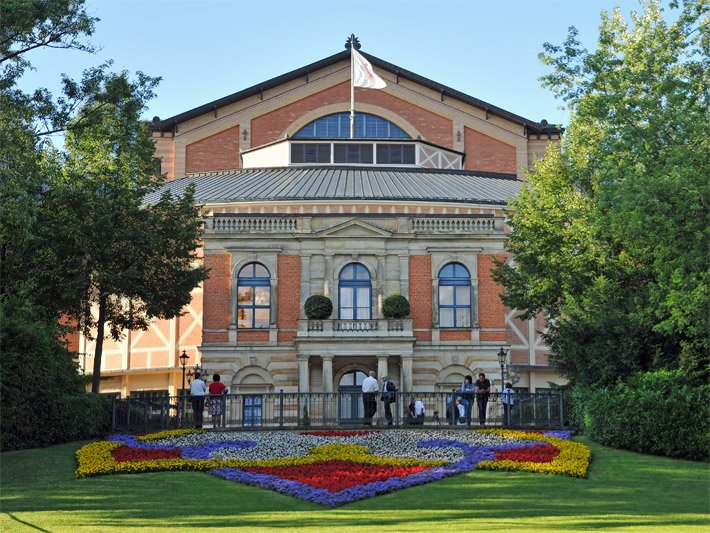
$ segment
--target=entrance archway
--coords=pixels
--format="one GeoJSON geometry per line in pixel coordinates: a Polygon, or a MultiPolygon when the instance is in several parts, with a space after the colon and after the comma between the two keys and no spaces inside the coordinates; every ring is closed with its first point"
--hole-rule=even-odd
{"type": "Polygon", "coordinates": [[[356,424],[361,423],[364,417],[364,407],[361,400],[362,388],[362,384],[367,375],[366,373],[360,370],[354,370],[344,373],[338,382],[338,395],[339,399],[338,416],[341,424],[356,424]]]}

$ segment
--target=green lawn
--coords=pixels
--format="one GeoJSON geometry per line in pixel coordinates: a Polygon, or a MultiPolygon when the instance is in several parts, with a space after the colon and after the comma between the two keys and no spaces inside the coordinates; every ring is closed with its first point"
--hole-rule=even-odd
{"type": "Polygon", "coordinates": [[[1,454],[1,500],[0,531],[101,531],[140,528],[145,530],[232,529],[260,529],[285,528],[328,531],[339,530],[435,531],[448,530],[550,530],[595,529],[710,531],[710,478],[707,464],[653,457],[605,448],[582,439],[594,452],[588,479],[524,473],[479,471],[361,501],[332,510],[276,493],[236,484],[203,473],[185,472],[109,476],[77,480],[73,477],[75,450],[81,445],[76,443],[44,449],[1,454]]]}

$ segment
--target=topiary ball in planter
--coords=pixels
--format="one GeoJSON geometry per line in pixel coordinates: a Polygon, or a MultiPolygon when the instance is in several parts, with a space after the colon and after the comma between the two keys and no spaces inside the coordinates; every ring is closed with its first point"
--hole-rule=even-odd
{"type": "Polygon", "coordinates": [[[305,313],[308,319],[314,319],[318,320],[323,319],[327,319],[331,314],[333,310],[333,305],[330,299],[323,295],[316,294],[309,297],[306,301],[304,307],[305,313]]]}
{"type": "Polygon", "coordinates": [[[385,318],[389,318],[398,319],[406,317],[410,312],[410,305],[406,297],[400,294],[395,294],[389,296],[384,299],[383,304],[382,311],[385,318]]]}

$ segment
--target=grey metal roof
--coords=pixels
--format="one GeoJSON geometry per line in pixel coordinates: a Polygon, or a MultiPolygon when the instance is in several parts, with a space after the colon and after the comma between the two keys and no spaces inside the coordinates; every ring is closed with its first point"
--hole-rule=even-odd
{"type": "Polygon", "coordinates": [[[155,203],[163,191],[168,190],[179,197],[190,183],[195,183],[195,202],[201,204],[260,201],[327,200],[371,200],[430,201],[504,205],[520,192],[521,182],[514,175],[464,171],[371,167],[292,167],[245,169],[189,175],[184,178],[168,182],[158,191],[147,196],[146,203],[155,203]]]}

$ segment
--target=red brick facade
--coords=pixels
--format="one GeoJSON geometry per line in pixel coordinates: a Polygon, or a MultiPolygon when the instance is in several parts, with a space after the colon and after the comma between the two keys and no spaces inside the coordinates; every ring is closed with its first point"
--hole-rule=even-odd
{"type": "MultiPolygon", "coordinates": [[[[502,291],[502,287],[494,282],[491,277],[491,270],[494,266],[494,258],[500,260],[504,259],[504,255],[480,255],[478,259],[478,292],[479,314],[479,322],[481,330],[490,329],[505,329],[505,307],[500,298],[502,291]]],[[[487,332],[481,331],[481,340],[505,340],[505,332],[487,332]]]]}
{"type": "Polygon", "coordinates": [[[465,150],[466,154],[465,167],[466,170],[477,170],[490,172],[517,173],[516,149],[514,146],[506,144],[493,138],[469,128],[465,126],[465,150]]]}
{"type": "Polygon", "coordinates": [[[440,331],[440,341],[471,341],[471,330],[444,330],[446,329],[440,331]]]}
{"type": "Polygon", "coordinates": [[[294,337],[300,313],[300,299],[301,261],[300,256],[294,255],[286,255],[280,254],[278,257],[278,269],[279,275],[277,292],[278,310],[277,325],[279,329],[278,336],[279,342],[286,341],[292,341],[294,337]]]}
{"type": "MultiPolygon", "coordinates": [[[[254,147],[271,142],[281,137],[288,126],[307,113],[327,105],[342,103],[349,106],[350,98],[350,82],[345,82],[282,107],[252,120],[252,146],[254,147]]],[[[394,112],[414,126],[427,141],[443,146],[451,148],[453,143],[452,122],[444,117],[378,90],[356,89],[356,102],[374,105],[394,112]]]]}
{"type": "Polygon", "coordinates": [[[239,146],[239,125],[230,128],[211,136],[193,143],[186,146],[185,167],[187,173],[192,173],[235,169],[240,167],[239,146]]]}
{"type": "Polygon", "coordinates": [[[414,335],[420,340],[430,340],[431,336],[433,299],[432,298],[432,280],[431,276],[432,268],[432,261],[430,255],[414,255],[409,258],[410,305],[411,309],[410,315],[413,320],[414,335]]]}
{"type": "Polygon", "coordinates": [[[204,265],[209,271],[209,279],[205,281],[204,286],[203,304],[204,308],[203,319],[203,342],[226,342],[228,338],[227,330],[229,325],[230,313],[230,257],[226,254],[207,254],[204,258],[204,265]]]}

